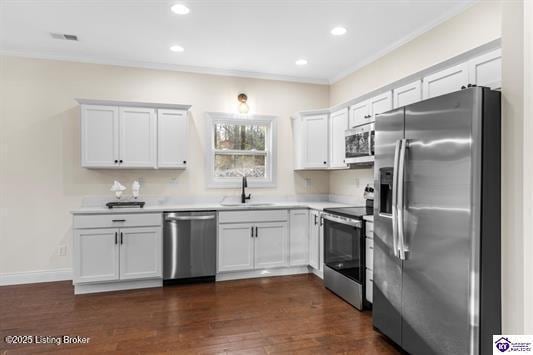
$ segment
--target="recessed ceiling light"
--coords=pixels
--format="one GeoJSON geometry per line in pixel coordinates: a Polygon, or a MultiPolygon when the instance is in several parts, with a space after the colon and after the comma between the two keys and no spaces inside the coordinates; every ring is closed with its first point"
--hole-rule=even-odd
{"type": "Polygon", "coordinates": [[[337,27],[336,27],[331,30],[331,34],[337,36],[343,35],[347,32],[346,28],[339,26],[337,27]]]}
{"type": "Polygon", "coordinates": [[[169,49],[174,52],[183,52],[184,50],[185,49],[181,46],[177,45],[174,45],[169,48],[169,49]]]}
{"type": "Polygon", "coordinates": [[[299,59],[297,60],[296,60],[295,64],[301,66],[308,64],[308,61],[305,59],[299,59]]]}
{"type": "Polygon", "coordinates": [[[190,11],[190,9],[184,5],[182,4],[176,4],[171,7],[171,11],[177,14],[182,15],[188,14],[190,11]]]}

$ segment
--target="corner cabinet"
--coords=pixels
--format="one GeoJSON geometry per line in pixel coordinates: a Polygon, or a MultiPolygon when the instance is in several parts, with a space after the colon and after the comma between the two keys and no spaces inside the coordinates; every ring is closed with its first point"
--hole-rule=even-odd
{"type": "Polygon", "coordinates": [[[345,132],[348,128],[348,108],[332,113],[329,120],[329,137],[330,147],[329,168],[348,168],[344,161],[345,161],[345,132]]]}
{"type": "Polygon", "coordinates": [[[88,168],[132,168],[136,169],[149,168],[168,168],[181,169],[185,168],[187,163],[188,129],[188,105],[161,104],[78,99],[81,106],[81,166],[88,168]]]}
{"type": "Polygon", "coordinates": [[[302,127],[303,159],[302,164],[304,169],[323,168],[328,168],[328,114],[320,114],[316,115],[303,116],[302,120],[302,127]]]}

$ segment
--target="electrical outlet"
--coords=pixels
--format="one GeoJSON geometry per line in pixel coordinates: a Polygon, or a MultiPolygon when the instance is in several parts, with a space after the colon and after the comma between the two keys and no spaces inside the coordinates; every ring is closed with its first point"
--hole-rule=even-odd
{"type": "Polygon", "coordinates": [[[307,190],[311,185],[312,181],[311,178],[306,178],[304,179],[305,183],[304,185],[307,190]]]}
{"type": "Polygon", "coordinates": [[[173,185],[177,185],[178,183],[178,178],[176,177],[171,177],[169,181],[169,184],[173,185]]]}
{"type": "Polygon", "coordinates": [[[58,248],[58,255],[61,256],[66,256],[67,252],[67,246],[65,245],[60,245],[58,248]]]}

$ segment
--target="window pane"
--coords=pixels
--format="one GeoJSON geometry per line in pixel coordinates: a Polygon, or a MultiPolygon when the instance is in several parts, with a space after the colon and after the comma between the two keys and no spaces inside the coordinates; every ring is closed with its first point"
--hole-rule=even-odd
{"type": "Polygon", "coordinates": [[[226,124],[215,124],[214,128],[215,130],[215,140],[214,145],[216,149],[245,150],[254,150],[252,149],[263,151],[265,150],[265,138],[267,126],[263,125],[248,125],[226,124]]]}
{"type": "Polygon", "coordinates": [[[215,154],[215,177],[221,178],[228,177],[243,177],[241,176],[264,178],[265,176],[265,155],[235,155],[215,154]]]}

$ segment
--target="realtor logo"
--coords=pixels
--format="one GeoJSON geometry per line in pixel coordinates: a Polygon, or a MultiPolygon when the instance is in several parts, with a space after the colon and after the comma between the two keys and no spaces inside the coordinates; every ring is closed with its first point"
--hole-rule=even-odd
{"type": "Polygon", "coordinates": [[[533,335],[493,335],[493,355],[502,355],[502,353],[509,354],[517,354],[524,355],[528,354],[533,355],[533,335]]]}
{"type": "Polygon", "coordinates": [[[501,352],[505,352],[510,348],[511,344],[511,343],[508,338],[502,337],[496,341],[495,342],[495,348],[501,352]]]}

